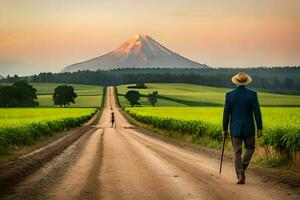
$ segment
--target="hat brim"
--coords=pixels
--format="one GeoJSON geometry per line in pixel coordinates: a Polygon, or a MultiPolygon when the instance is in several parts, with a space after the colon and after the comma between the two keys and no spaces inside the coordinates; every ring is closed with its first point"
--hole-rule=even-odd
{"type": "Polygon", "coordinates": [[[232,77],[232,81],[235,85],[239,86],[246,85],[250,84],[252,82],[252,78],[248,75],[246,73],[247,80],[242,82],[238,80],[237,79],[237,75],[236,75],[232,77]]]}

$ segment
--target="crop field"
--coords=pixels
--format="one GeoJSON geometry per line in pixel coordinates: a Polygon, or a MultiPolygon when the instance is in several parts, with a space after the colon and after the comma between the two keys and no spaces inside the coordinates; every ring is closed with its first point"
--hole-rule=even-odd
{"type": "Polygon", "coordinates": [[[52,136],[55,132],[64,131],[81,124],[88,120],[96,113],[97,109],[93,108],[2,108],[0,111],[0,155],[6,154],[8,150],[8,146],[15,145],[28,145],[32,144],[37,140],[44,136],[52,136]]]}
{"type": "MultiPolygon", "coordinates": [[[[138,120],[153,125],[154,127],[191,134],[194,139],[205,137],[220,141],[221,140],[223,105],[225,93],[231,89],[227,88],[220,88],[203,86],[191,84],[175,83],[149,83],[147,89],[130,89],[126,87],[129,85],[122,85],[117,87],[118,91],[120,104],[134,117],[138,120]],[[154,91],[158,91],[159,97],[156,107],[152,108],[146,97],[141,97],[141,101],[142,107],[131,108],[123,95],[129,90],[138,90],[141,94],[146,95],[154,91]]],[[[262,109],[264,128],[265,135],[260,140],[260,144],[270,146],[283,151],[299,151],[300,147],[300,95],[285,95],[262,92],[258,92],[258,96],[262,109]]]]}
{"type": "MultiPolygon", "coordinates": [[[[101,95],[102,93],[102,87],[100,86],[89,85],[71,84],[66,84],[74,87],[77,94],[80,95],[101,95]]],[[[39,95],[50,94],[52,94],[53,93],[55,88],[59,85],[63,85],[65,83],[31,83],[37,90],[39,95]]]]}
{"type": "MultiPolygon", "coordinates": [[[[130,113],[133,117],[142,122],[153,125],[153,127],[165,129],[173,131],[178,131],[184,134],[190,134],[196,139],[202,136],[221,141],[222,123],[222,115],[223,109],[220,107],[156,107],[135,107],[133,108],[126,108],[125,110],[130,113]]],[[[264,135],[259,140],[262,145],[270,146],[281,151],[289,152],[298,151],[300,150],[300,108],[274,107],[263,107],[262,112],[264,127],[264,135]]]]}
{"type": "MultiPolygon", "coordinates": [[[[99,86],[90,85],[70,84],[66,84],[72,86],[73,86],[78,96],[75,101],[77,103],[73,104],[70,104],[70,107],[100,107],[101,105],[102,99],[103,87],[99,86]]],[[[54,107],[54,105],[52,99],[52,94],[54,93],[54,89],[59,85],[63,85],[65,83],[29,83],[34,86],[33,87],[37,89],[37,94],[40,108],[41,107],[54,107]]],[[[6,84],[1,84],[4,85],[8,85],[6,84]]]]}
{"type": "MultiPolygon", "coordinates": [[[[78,96],[75,101],[77,103],[73,104],[70,104],[70,107],[100,107],[102,99],[102,93],[103,87],[99,86],[88,85],[70,84],[66,84],[73,86],[78,96]]],[[[56,87],[62,84],[50,83],[32,83],[33,87],[37,89],[38,96],[38,100],[40,104],[40,107],[51,107],[53,106],[52,95],[56,87]]]]}
{"type": "MultiPolygon", "coordinates": [[[[222,106],[224,102],[225,93],[231,90],[233,88],[222,88],[203,86],[193,84],[175,83],[149,83],[147,89],[126,88],[130,85],[122,85],[117,87],[118,91],[120,104],[124,107],[128,107],[129,105],[127,101],[123,95],[129,90],[138,90],[141,94],[146,95],[154,91],[158,91],[159,97],[157,105],[159,107],[169,107],[200,106],[222,106]]],[[[258,96],[261,106],[300,106],[300,95],[285,95],[263,92],[258,92],[258,96]]],[[[146,97],[141,97],[141,101],[142,106],[151,106],[146,97]]]]}
{"type": "MultiPolygon", "coordinates": [[[[75,101],[77,103],[73,104],[70,104],[70,107],[99,107],[101,106],[102,96],[98,95],[94,95],[96,96],[78,96],[75,101]]],[[[52,95],[39,95],[38,98],[39,104],[40,102],[40,107],[54,107],[52,99],[52,95]]]]}

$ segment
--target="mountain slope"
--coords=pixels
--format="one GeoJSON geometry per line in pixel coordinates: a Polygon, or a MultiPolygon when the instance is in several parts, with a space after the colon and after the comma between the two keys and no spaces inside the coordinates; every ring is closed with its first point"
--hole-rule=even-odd
{"type": "Polygon", "coordinates": [[[70,72],[81,70],[92,70],[92,71],[100,69],[105,70],[116,68],[151,68],[155,67],[162,68],[208,68],[208,66],[190,60],[180,55],[169,50],[154,40],[150,37],[146,35],[135,35],[132,37],[120,47],[106,54],[96,58],[68,66],[63,70],[70,72]]]}

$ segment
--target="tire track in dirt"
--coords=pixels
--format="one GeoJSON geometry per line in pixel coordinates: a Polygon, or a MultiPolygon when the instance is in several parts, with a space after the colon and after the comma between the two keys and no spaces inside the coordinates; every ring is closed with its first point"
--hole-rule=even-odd
{"type": "Polygon", "coordinates": [[[57,156],[52,160],[47,163],[33,174],[27,177],[22,181],[16,185],[5,192],[0,198],[1,199],[9,200],[38,199],[46,199],[49,189],[57,183],[62,178],[65,173],[65,170],[76,163],[77,159],[81,156],[83,150],[87,142],[91,135],[92,131],[85,134],[71,145],[64,150],[61,154],[57,156]]]}
{"type": "Polygon", "coordinates": [[[103,133],[101,134],[100,143],[97,147],[97,154],[95,155],[94,164],[92,167],[92,168],[89,173],[89,175],[85,184],[85,185],[81,191],[78,199],[98,199],[101,189],[100,181],[98,177],[100,176],[100,172],[102,164],[103,152],[103,138],[105,134],[105,129],[103,129],[103,133]]]}
{"type": "Polygon", "coordinates": [[[93,196],[96,191],[94,190],[92,191],[87,187],[93,183],[99,184],[91,177],[98,177],[92,173],[96,173],[100,172],[96,169],[99,168],[100,170],[100,160],[96,157],[100,157],[99,152],[101,145],[101,138],[103,134],[103,129],[99,129],[93,132],[85,146],[83,150],[82,155],[73,166],[66,171],[65,175],[60,183],[59,183],[53,188],[49,192],[49,199],[81,199],[79,195],[85,195],[85,192],[87,193],[86,195],[91,195],[93,196]],[[93,193],[89,193],[90,190],[93,193]]]}

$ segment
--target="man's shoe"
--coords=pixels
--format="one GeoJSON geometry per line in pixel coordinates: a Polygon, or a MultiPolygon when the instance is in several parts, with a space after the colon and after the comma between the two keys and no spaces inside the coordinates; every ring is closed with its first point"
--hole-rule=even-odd
{"type": "Polygon", "coordinates": [[[240,172],[239,174],[239,178],[237,183],[235,184],[245,184],[245,173],[244,172],[240,172]]]}

